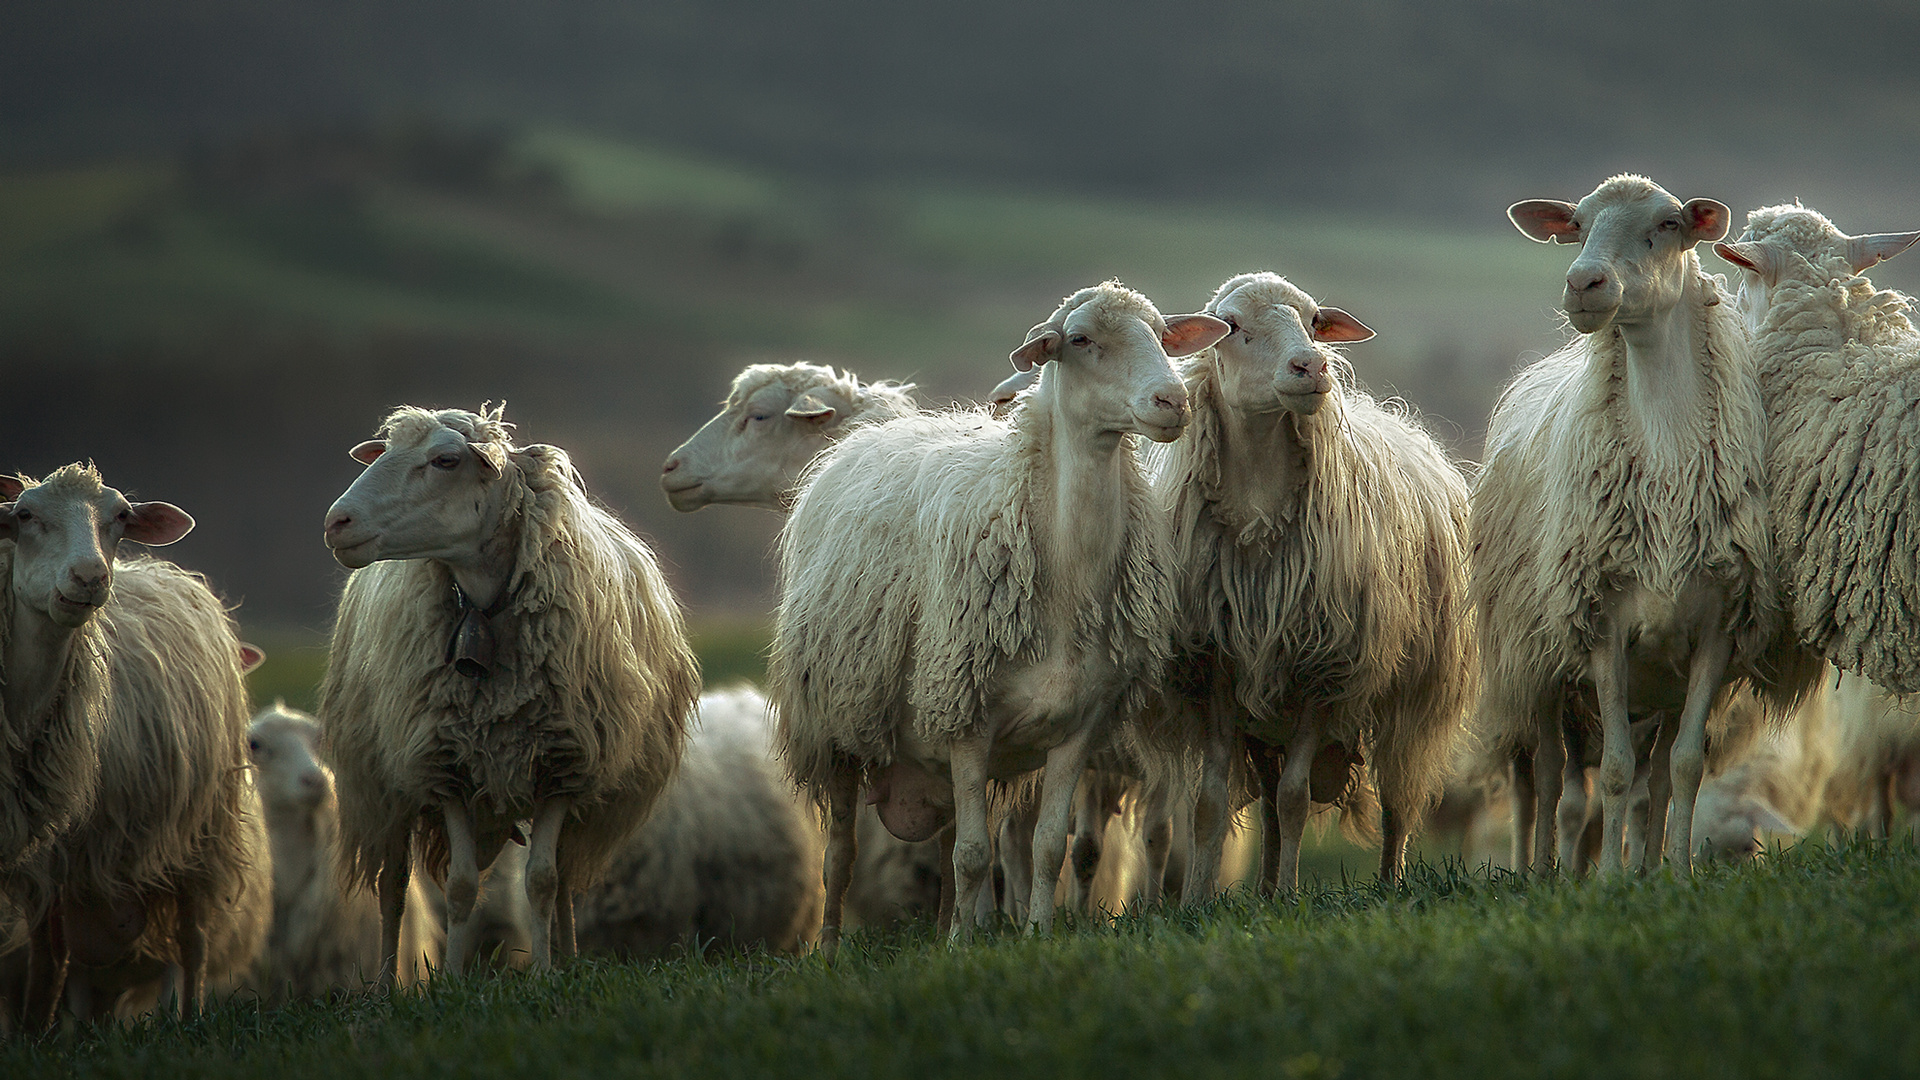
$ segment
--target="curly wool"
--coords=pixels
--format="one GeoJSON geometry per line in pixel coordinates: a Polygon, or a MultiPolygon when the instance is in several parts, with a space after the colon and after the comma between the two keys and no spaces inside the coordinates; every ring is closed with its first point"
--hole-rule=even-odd
{"type": "Polygon", "coordinates": [[[835,417],[825,431],[833,438],[851,425],[915,414],[919,409],[912,396],[914,384],[883,380],[863,383],[850,371],[835,372],[832,367],[804,362],[779,364],[751,364],[735,377],[723,406],[723,412],[738,414],[758,391],[770,385],[781,385],[796,397],[811,390],[824,389],[835,391],[854,404],[849,414],[835,417]]]}
{"type": "Polygon", "coordinates": [[[1844,237],[1818,212],[1782,205],[1750,213],[1747,239],[1783,238],[1797,254],[1785,258],[1781,280],[1770,289],[1770,306],[1755,342],[1771,428],[1768,460],[1775,531],[1795,636],[1838,665],[1899,693],[1920,692],[1920,337],[1909,317],[1914,300],[1898,292],[1878,289],[1847,262],[1844,237]]]}
{"type": "MultiPolygon", "coordinates": [[[[1285,742],[1302,707],[1325,706],[1331,722],[1323,737],[1364,751],[1379,794],[1389,804],[1417,814],[1437,793],[1449,749],[1475,691],[1474,618],[1467,597],[1467,492],[1465,479],[1417,424],[1351,387],[1344,361],[1329,363],[1337,384],[1317,413],[1284,417],[1293,427],[1305,474],[1278,521],[1232,504],[1222,477],[1222,414],[1217,351],[1209,348],[1189,363],[1186,375],[1195,417],[1186,438],[1172,445],[1158,482],[1172,506],[1174,565],[1181,567],[1180,643],[1186,654],[1221,656],[1252,735],[1269,742],[1285,742]]],[[[1349,816],[1366,812],[1372,793],[1356,783],[1345,798],[1349,816]]]]}
{"type": "Polygon", "coordinates": [[[1697,370],[1705,386],[1704,434],[1681,460],[1655,464],[1636,444],[1626,402],[1626,348],[1618,327],[1585,336],[1523,371],[1504,391],[1491,416],[1484,464],[1472,487],[1473,594],[1480,619],[1484,735],[1496,743],[1531,740],[1533,710],[1556,689],[1584,676],[1589,653],[1598,640],[1602,598],[1618,581],[1634,579],[1654,594],[1672,597],[1698,577],[1723,583],[1730,599],[1727,623],[1733,646],[1729,678],[1758,677],[1769,690],[1780,683],[1768,652],[1779,618],[1764,461],[1766,422],[1746,333],[1718,281],[1701,273],[1692,252],[1686,256],[1703,301],[1696,309],[1697,370]]]}
{"type": "Polygon", "coordinates": [[[680,755],[687,713],[698,691],[698,667],[685,638],[683,618],[650,549],[618,520],[592,502],[565,452],[549,445],[512,448],[499,413],[401,409],[388,418],[381,434],[395,447],[419,442],[440,425],[452,427],[501,467],[510,524],[520,532],[517,559],[501,614],[496,669],[484,680],[460,675],[446,661],[447,644],[461,618],[448,570],[432,560],[381,561],[352,573],[342,595],[318,711],[328,755],[337,769],[343,877],[371,888],[384,861],[401,855],[409,833],[417,835],[429,873],[444,878],[447,854],[441,805],[459,800],[501,835],[545,798],[574,799],[557,869],[565,886],[576,893],[594,880],[670,779],[680,755]]]}

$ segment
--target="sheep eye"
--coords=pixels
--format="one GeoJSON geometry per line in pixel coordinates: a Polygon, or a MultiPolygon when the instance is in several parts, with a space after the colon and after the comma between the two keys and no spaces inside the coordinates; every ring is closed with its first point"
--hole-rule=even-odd
{"type": "Polygon", "coordinates": [[[453,470],[459,465],[461,459],[459,455],[450,453],[440,455],[433,458],[431,463],[437,468],[444,470],[453,470]]]}
{"type": "Polygon", "coordinates": [[[1087,335],[1081,334],[1074,334],[1069,339],[1069,344],[1075,347],[1087,347],[1090,343],[1090,339],[1087,335]]]}
{"type": "Polygon", "coordinates": [[[261,748],[261,742],[257,739],[250,739],[249,741],[248,748],[250,752],[258,752],[261,748]]]}
{"type": "Polygon", "coordinates": [[[16,522],[24,522],[32,520],[34,514],[28,509],[22,508],[16,510],[14,515],[16,522]]]}
{"type": "Polygon", "coordinates": [[[749,420],[753,422],[763,422],[771,418],[771,414],[761,413],[757,413],[749,416],[749,420]]]}

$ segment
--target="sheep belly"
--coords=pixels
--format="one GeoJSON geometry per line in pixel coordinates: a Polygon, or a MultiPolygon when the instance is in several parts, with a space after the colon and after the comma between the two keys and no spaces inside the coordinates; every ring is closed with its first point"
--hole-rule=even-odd
{"type": "Polygon", "coordinates": [[[1627,686],[1630,712],[1677,710],[1684,706],[1689,686],[1689,667],[1699,639],[1699,629],[1709,625],[1731,606],[1724,586],[1695,580],[1676,599],[1661,594],[1637,582],[1630,582],[1609,600],[1615,619],[1625,625],[1627,645],[1627,686]]]}

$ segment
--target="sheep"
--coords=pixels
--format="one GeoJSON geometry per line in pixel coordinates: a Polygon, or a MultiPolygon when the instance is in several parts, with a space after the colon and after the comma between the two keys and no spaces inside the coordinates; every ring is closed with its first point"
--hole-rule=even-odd
{"type": "Polygon", "coordinates": [[[429,411],[408,406],[390,413],[375,440],[356,445],[351,455],[368,467],[327,512],[324,538],[338,561],[352,570],[339,605],[319,706],[325,751],[337,769],[342,864],[348,881],[377,890],[382,910],[382,984],[392,985],[413,839],[417,836],[427,872],[447,884],[447,970],[462,973],[474,945],[471,922],[482,867],[489,864],[522,819],[532,819],[525,883],[531,918],[531,967],[540,971],[574,948],[572,897],[595,880],[629,833],[643,821],[676,768],[699,678],[678,607],[647,545],[590,499],[566,452],[550,445],[512,446],[503,408],[429,411]]]}
{"type": "Polygon", "coordinates": [[[1848,237],[1817,211],[1794,205],[1753,210],[1741,239],[1716,245],[1714,251],[1738,268],[1740,305],[1754,333],[1759,375],[1771,430],[1767,466],[1772,486],[1772,509],[1793,633],[1799,643],[1894,692],[1920,692],[1920,409],[1920,334],[1910,320],[1913,298],[1874,287],[1863,271],[1920,240],[1920,232],[1848,237]]]}
{"type": "Polygon", "coordinates": [[[1696,857],[1748,859],[1762,851],[1764,834],[1804,835],[1830,814],[1825,799],[1841,748],[1843,718],[1839,713],[1834,671],[1828,667],[1785,725],[1766,725],[1761,702],[1750,693],[1738,693],[1728,710],[1749,713],[1737,726],[1759,732],[1749,744],[1731,752],[1711,746],[1708,777],[1702,784],[1693,817],[1693,844],[1696,857]]]}
{"type": "Polygon", "coordinates": [[[1163,676],[1173,592],[1163,523],[1133,451],[1132,434],[1171,441],[1188,423],[1187,394],[1167,360],[1211,345],[1227,328],[1210,314],[1163,318],[1147,298],[1112,281],[1071,294],[1010,358],[1018,370],[1053,363],[1053,370],[1005,421],[965,410],[896,419],[853,432],[819,457],[780,540],[782,595],[768,670],[780,744],[793,774],[829,814],[822,951],[835,950],[853,855],[855,796],[864,779],[888,831],[904,839],[930,838],[954,820],[952,938],[969,937],[990,865],[986,786],[1045,767],[1033,852],[1031,932],[1051,928],[1054,886],[1063,864],[1069,803],[1091,750],[1109,744],[1163,676]]]}
{"type": "Polygon", "coordinates": [[[1828,781],[1822,802],[1830,825],[1880,840],[1892,836],[1899,811],[1920,809],[1920,698],[1892,694],[1865,678],[1853,673],[1842,673],[1833,692],[1839,738],[1834,771],[1828,781]]]}
{"type": "MultiPolygon", "coordinates": [[[[1502,393],[1490,420],[1483,466],[1473,485],[1473,593],[1480,620],[1484,688],[1478,722],[1493,742],[1537,742],[1534,866],[1549,866],[1562,760],[1560,722],[1574,693],[1593,693],[1601,733],[1602,875],[1621,874],[1623,830],[1634,766],[1628,715],[1677,714],[1671,750],[1671,826],[1664,840],[1666,859],[1682,871],[1689,869],[1694,803],[1705,765],[1705,731],[1711,709],[1738,679],[1753,682],[1774,702],[1789,700],[1811,677],[1771,648],[1781,618],[1767,507],[1766,417],[1745,329],[1718,282],[1701,271],[1694,245],[1724,236],[1731,211],[1711,198],[1681,202],[1644,177],[1625,175],[1608,179],[1578,204],[1534,199],[1510,207],[1509,218],[1531,240],[1582,245],[1566,277],[1563,307],[1581,338],[1521,372],[1502,393]]],[[[1656,791],[1648,834],[1649,860],[1656,859],[1667,797],[1656,791]]]]}
{"type": "Polygon", "coordinates": [[[1236,276],[1221,285],[1204,309],[1230,326],[1229,335],[1184,366],[1195,419],[1189,438],[1170,447],[1156,483],[1171,512],[1175,565],[1181,567],[1176,702],[1203,734],[1203,769],[1194,814],[1194,853],[1183,894],[1189,902],[1216,890],[1226,829],[1236,810],[1228,790],[1235,759],[1250,752],[1269,799],[1262,889],[1293,889],[1309,801],[1340,803],[1356,815],[1371,789],[1378,792],[1384,829],[1381,878],[1398,879],[1407,838],[1438,794],[1439,781],[1475,687],[1473,619],[1467,600],[1467,491],[1465,479],[1418,423],[1351,386],[1351,370],[1329,343],[1367,340],[1373,332],[1339,308],[1323,307],[1280,275],[1264,272],[1236,276]],[[1361,758],[1367,759],[1371,786],[1351,775],[1361,758]]]}
{"type": "Polygon", "coordinates": [[[811,940],[820,918],[822,884],[818,874],[821,840],[809,807],[798,801],[771,749],[771,716],[764,696],[745,685],[701,696],[679,771],[649,820],[616,855],[603,882],[576,900],[576,923],[580,949],[631,957],[661,956],[673,945],[713,942],[726,949],[760,946],[773,951],[791,951],[811,940]]]}
{"type": "Polygon", "coordinates": [[[661,483],[673,508],[687,513],[712,504],[738,504],[785,511],[792,496],[791,483],[810,459],[857,424],[910,415],[919,410],[911,395],[914,386],[884,381],[861,383],[853,374],[810,363],[751,364],[736,377],[721,411],[669,455],[663,466],[661,483]]]}
{"type": "MultiPolygon", "coordinates": [[[[253,981],[263,999],[271,1002],[358,988],[372,979],[380,967],[380,919],[377,904],[367,894],[342,889],[333,860],[339,825],[333,775],[319,756],[321,729],[313,717],[278,702],[256,713],[249,730],[248,751],[262,799],[272,856],[273,920],[253,981]]],[[[402,930],[398,981],[409,986],[425,980],[431,967],[440,965],[442,944],[429,917],[428,902],[414,878],[402,930]]]]}
{"type": "Polygon", "coordinates": [[[37,482],[25,476],[0,478],[0,526],[0,577],[6,580],[5,706],[10,738],[22,750],[11,758],[5,888],[30,925],[24,1026],[41,1030],[51,1023],[71,961],[81,968],[172,972],[177,1014],[196,1016],[209,983],[221,986],[249,966],[264,934],[269,872],[258,798],[244,770],[246,706],[240,671],[241,650],[225,608],[199,576],[149,556],[119,558],[121,540],[155,545],[174,542],[194,525],[182,510],[161,502],[130,503],[89,465],[73,464],[37,482]],[[79,795],[67,805],[65,832],[46,826],[50,776],[72,783],[79,795]],[[79,717],[94,728],[91,737],[60,729],[79,717]],[[13,845],[43,843],[39,856],[13,845]]]}

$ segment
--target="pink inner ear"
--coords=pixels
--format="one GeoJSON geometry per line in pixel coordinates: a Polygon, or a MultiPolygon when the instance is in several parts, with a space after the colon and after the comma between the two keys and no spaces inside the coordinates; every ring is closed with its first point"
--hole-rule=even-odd
{"type": "Polygon", "coordinates": [[[1031,338],[1010,354],[1010,360],[1017,371],[1026,372],[1051,360],[1057,355],[1058,345],[1061,339],[1060,334],[1052,330],[1047,330],[1031,338]]]}
{"type": "Polygon", "coordinates": [[[366,465],[372,464],[386,449],[386,443],[382,440],[370,440],[354,446],[349,452],[351,458],[366,465]]]}
{"type": "Polygon", "coordinates": [[[1163,348],[1169,357],[1177,358],[1191,355],[1216,343],[1232,331],[1230,324],[1214,316],[1205,314],[1193,314],[1166,317],[1167,332],[1160,338],[1163,348]]]}
{"type": "Polygon", "coordinates": [[[17,476],[0,474],[0,497],[10,501],[18,498],[24,492],[24,484],[17,476]]]}
{"type": "Polygon", "coordinates": [[[244,642],[239,643],[240,664],[243,672],[249,672],[260,666],[265,661],[265,652],[258,647],[244,642]]]}
{"type": "Polygon", "coordinates": [[[124,538],[151,546],[162,546],[176,542],[192,530],[196,522],[187,513],[176,506],[162,502],[143,502],[134,504],[131,509],[131,521],[124,534],[124,538]]]}
{"type": "Polygon", "coordinates": [[[1728,232],[1731,221],[1731,210],[1723,204],[1711,199],[1693,199],[1685,205],[1691,224],[1690,234],[1694,240],[1711,242],[1721,240],[1728,232]]]}
{"type": "Polygon", "coordinates": [[[1572,218],[1577,208],[1574,204],[1555,200],[1526,200],[1512,205],[1508,211],[1509,220],[1525,235],[1538,242],[1546,243],[1577,236],[1579,228],[1572,218]]]}
{"type": "Polygon", "coordinates": [[[1331,343],[1349,343],[1370,340],[1376,333],[1342,309],[1322,306],[1315,319],[1313,336],[1316,341],[1331,343]]]}

